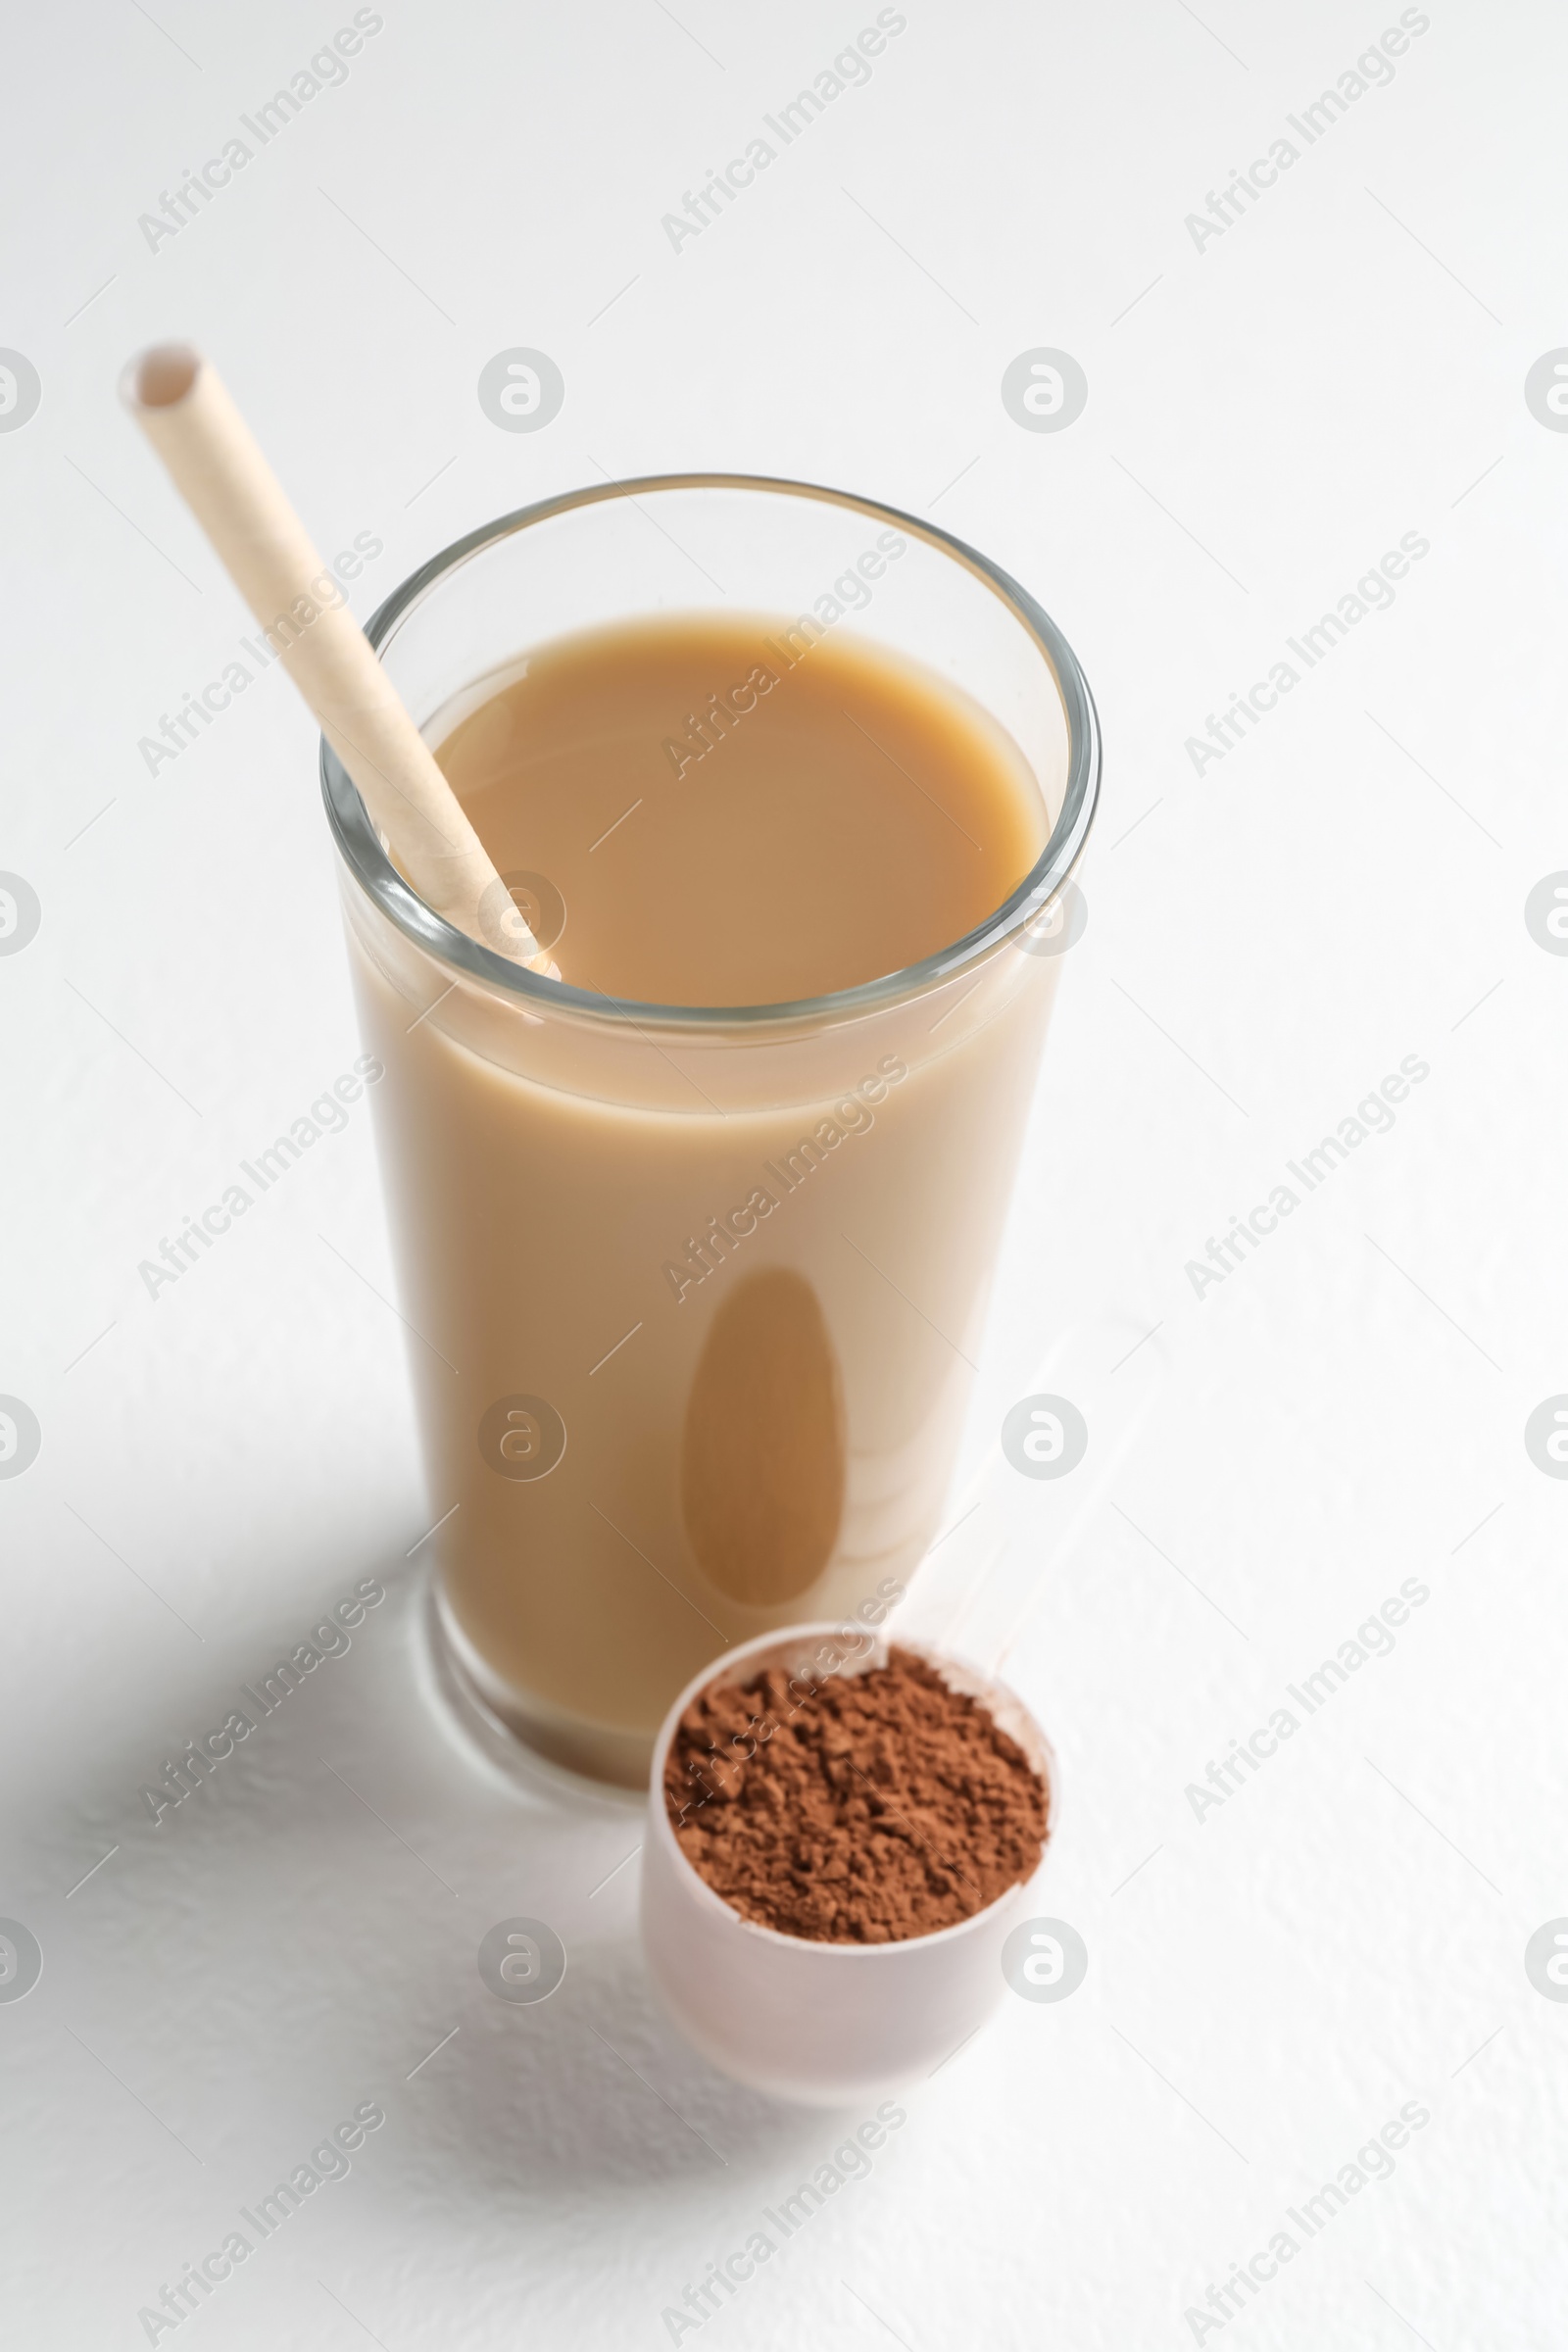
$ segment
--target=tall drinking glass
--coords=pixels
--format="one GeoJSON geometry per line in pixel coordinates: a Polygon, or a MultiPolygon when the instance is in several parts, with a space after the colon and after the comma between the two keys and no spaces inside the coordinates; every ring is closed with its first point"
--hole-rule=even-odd
{"type": "MultiPolygon", "coordinates": [[[[440,1625],[454,1672],[489,1716],[555,1760],[606,1781],[640,1783],[670,1697],[724,1646],[798,1620],[884,1613],[938,1530],[1058,964],[1052,929],[1093,815],[1101,764],[1095,707],[1070,648],[1024,589],[956,538],[873,501],[782,480],[705,475],[655,477],[556,498],[488,523],[431,561],[386,601],[368,631],[416,719],[436,745],[532,647],[611,622],[729,611],[778,615],[796,648],[828,631],[916,663],[1009,735],[1040,801],[1039,861],[980,926],[914,966],[810,1002],[721,1008],[618,1002],[539,976],[445,923],[404,881],[328,747],[321,767],[365,1042],[385,1068],[372,1096],[429,1489],[440,1625]]],[[[507,877],[521,906],[540,921],[549,877],[507,877]]]]}

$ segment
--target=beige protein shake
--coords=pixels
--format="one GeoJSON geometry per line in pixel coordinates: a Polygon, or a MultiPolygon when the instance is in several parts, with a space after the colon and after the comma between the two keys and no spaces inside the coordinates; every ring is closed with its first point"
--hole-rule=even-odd
{"type": "Polygon", "coordinates": [[[886,1611],[938,1529],[1057,963],[1008,937],[942,971],[930,964],[983,929],[1039,867],[1056,815],[1018,742],[975,698],[886,643],[757,613],[689,611],[617,619],[530,643],[426,710],[422,728],[503,879],[563,976],[497,983],[416,936],[347,871],[344,898],[366,1042],[386,1066],[377,1122],[427,1468],[443,1624],[462,1674],[494,1713],[544,1753],[600,1778],[638,1783],[671,1695],[725,1644],[802,1619],[886,1611]]]}

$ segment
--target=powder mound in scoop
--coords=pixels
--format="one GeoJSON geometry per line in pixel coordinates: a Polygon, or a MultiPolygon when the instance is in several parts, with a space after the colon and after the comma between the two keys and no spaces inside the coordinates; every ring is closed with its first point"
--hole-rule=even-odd
{"type": "Polygon", "coordinates": [[[885,1667],[810,1681],[770,1669],[743,1686],[709,1687],[683,1713],[666,1761],[663,1793],[684,1855],[716,1893],[750,1921],[808,1939],[869,1944],[904,1939],[953,1926],[989,1905],[1036,1869],[1047,1834],[1048,1790],[1022,1750],[976,1699],[953,1690],[925,1660],[895,1646],[885,1667]]]}

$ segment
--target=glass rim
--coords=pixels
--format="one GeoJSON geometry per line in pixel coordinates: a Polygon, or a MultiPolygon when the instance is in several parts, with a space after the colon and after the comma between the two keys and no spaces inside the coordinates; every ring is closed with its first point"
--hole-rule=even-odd
{"type": "Polygon", "coordinates": [[[431,557],[387,597],[365,625],[365,636],[379,656],[403,622],[443,579],[488,547],[532,525],[603,502],[675,490],[734,490],[811,499],[895,524],[961,564],[1012,613],[1035,643],[1057,688],[1068,731],[1068,767],[1061,808],[1040,858],[1003,904],[961,938],[918,962],[841,991],[783,1003],[732,1006],[677,1005],[610,997],[533,972],[475,940],[432,909],[402,877],[381,846],[357,788],[323,736],[318,769],[328,820],[340,857],[368,897],[414,944],[530,1009],[565,1011],[590,1020],[681,1030],[788,1029],[805,1023],[850,1019],[921,995],[974,966],[1029,925],[1058,896],[1082,853],[1099,800],[1102,739],[1098,714],[1086,678],[1066,639],[1038,602],[1010,574],[956,535],[889,505],[852,493],[791,478],[722,472],[692,472],[634,477],[591,485],[528,504],[476,527],[431,557]]]}

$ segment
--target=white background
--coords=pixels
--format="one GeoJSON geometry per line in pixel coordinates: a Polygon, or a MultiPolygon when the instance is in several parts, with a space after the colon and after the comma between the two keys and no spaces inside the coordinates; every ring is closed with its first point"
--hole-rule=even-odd
{"type": "Polygon", "coordinates": [[[1,862],[39,894],[39,935],[0,966],[7,1134],[0,1385],[38,1414],[42,1453],[0,1493],[5,1616],[0,1733],[8,1820],[0,1907],[40,1940],[42,1981],[0,2014],[7,2332],[26,2344],[135,2346],[139,2311],[364,2099],[386,2127],[179,2330],[180,2343],[337,2349],[666,2344],[665,2310],[831,2150],[842,2124],[768,2108],[708,2073],[656,2012],[634,1942],[634,1809],[485,1772],[427,1703],[416,1617],[423,1497],[366,1110],[155,1303],[135,1269],[357,1054],[310,722],[276,671],[154,777],[137,741],[228,661],[247,618],[114,396],[128,352],[172,332],[213,352],[328,556],[365,531],[385,541],[357,611],[475,521],[604,473],[732,467],[843,483],[946,522],[1032,587],[1083,659],[1105,723],[1107,775],[966,1447],[972,1471],[1041,1369],[1091,1417],[1083,1485],[990,1495],[919,1600],[932,1623],[994,1561],[968,1619],[1007,1659],[1061,1756],[1066,1804],[1041,1899],[1087,1940],[1088,1981],[1060,2006],[1018,2001],[907,2101],[908,2125],[702,2332],[705,2345],[1281,2348],[1528,2352],[1561,2343],[1567,2014],[1529,1984],[1525,1940],[1567,1908],[1562,1535],[1568,1493],[1526,1456],[1525,1416],[1568,1384],[1560,1075],[1567,966],[1526,932],[1526,893],[1568,861],[1561,785],[1568,442],[1526,410],[1526,369],[1568,338],[1560,181],[1568,23],[1555,8],[1431,5],[1429,29],[1242,220],[1199,250],[1183,221],[1398,18],[1392,4],[907,5],[907,29],[716,224],[673,253],[660,220],[874,18],[870,5],[406,6],[198,219],[151,252],[137,220],[350,19],[349,7],[101,1],[11,19],[1,175],[13,240],[1,338],[39,369],[43,405],[0,449],[10,604],[1,862]],[[154,1828],[138,1789],[367,1575],[390,1599],[205,1789],[154,1828]],[[1184,1266],[1409,1054],[1431,1077],[1242,1268],[1198,1298],[1184,1266]],[[1408,531],[1431,552],[1241,746],[1197,775],[1186,743],[1408,531]],[[1200,1821],[1184,1791],[1409,1577],[1431,1597],[1253,1779],[1200,1821]],[[1431,2122],[1252,2301],[1211,2332],[1183,2319],[1408,2100],[1431,2122]],[[571,1953],[565,1984],[541,2008],[503,2006],[474,1969],[485,1929],[519,1912],[547,1918],[571,1953]],[[556,358],[567,399],[541,433],[497,431],[474,396],[484,362],[517,344],[556,358]],[[1005,365],[1037,345],[1080,360],[1090,404],[1063,433],[1022,431],[999,398],[1005,365]]]}

